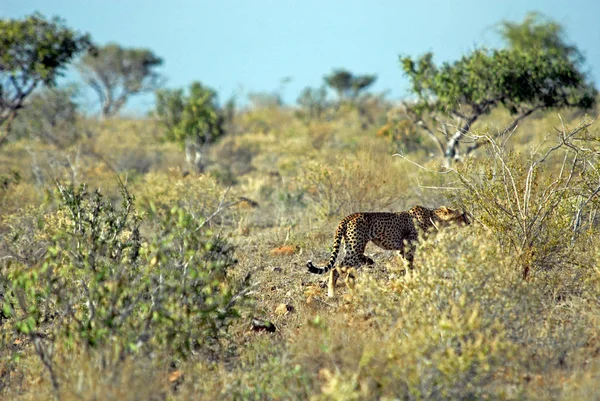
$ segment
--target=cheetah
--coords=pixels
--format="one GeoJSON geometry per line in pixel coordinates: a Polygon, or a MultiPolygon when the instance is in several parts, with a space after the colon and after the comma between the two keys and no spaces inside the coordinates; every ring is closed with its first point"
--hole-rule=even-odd
{"type": "Polygon", "coordinates": [[[407,211],[399,212],[365,212],[352,214],[344,218],[339,224],[335,234],[333,248],[328,264],[324,268],[320,268],[314,265],[310,259],[307,263],[308,271],[315,274],[323,274],[331,271],[328,286],[328,295],[333,297],[333,288],[339,274],[338,270],[333,268],[343,239],[345,243],[345,256],[341,262],[341,266],[354,268],[363,265],[372,265],[374,261],[363,254],[367,243],[371,241],[380,248],[388,250],[399,250],[402,257],[406,259],[410,268],[412,268],[414,253],[419,232],[427,233],[452,223],[456,223],[465,225],[470,224],[466,213],[457,211],[444,206],[436,209],[429,209],[422,206],[416,206],[407,211]]]}

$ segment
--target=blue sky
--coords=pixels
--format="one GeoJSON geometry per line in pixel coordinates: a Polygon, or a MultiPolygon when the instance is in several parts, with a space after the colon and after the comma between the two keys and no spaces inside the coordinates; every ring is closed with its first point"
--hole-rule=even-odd
{"type": "MultiPolygon", "coordinates": [[[[186,87],[191,81],[198,80],[216,89],[222,101],[235,94],[244,98],[249,92],[272,91],[280,90],[286,103],[293,103],[303,87],[321,85],[323,76],[334,68],[342,67],[359,74],[372,73],[379,75],[374,91],[387,91],[390,99],[406,98],[408,85],[399,66],[398,59],[399,54],[416,56],[433,50],[437,62],[453,60],[478,46],[501,46],[493,25],[504,19],[521,21],[527,12],[537,10],[563,24],[569,40],[577,45],[586,56],[589,70],[596,83],[600,83],[600,0],[449,0],[445,1],[339,0],[97,0],[0,0],[0,18],[19,18],[39,10],[45,16],[61,16],[71,28],[90,33],[97,44],[116,42],[123,46],[149,48],[166,61],[160,71],[167,77],[167,87],[186,87]],[[282,87],[281,82],[284,77],[291,77],[291,81],[282,87]]],[[[152,105],[152,95],[131,102],[130,110],[144,110],[152,105]]],[[[76,81],[77,75],[73,72],[68,78],[76,81]]]]}

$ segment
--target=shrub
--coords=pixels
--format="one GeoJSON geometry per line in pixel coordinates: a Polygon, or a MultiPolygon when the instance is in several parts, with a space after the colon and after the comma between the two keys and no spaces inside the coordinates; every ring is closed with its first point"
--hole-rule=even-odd
{"type": "Polygon", "coordinates": [[[305,87],[302,91],[297,99],[297,102],[301,110],[297,110],[295,114],[299,119],[303,120],[306,124],[310,124],[310,122],[319,120],[325,112],[328,106],[327,99],[327,92],[325,87],[323,86],[317,88],[305,87]]]}
{"type": "Polygon", "coordinates": [[[394,147],[395,151],[406,152],[413,152],[423,147],[425,141],[422,135],[417,130],[417,126],[403,113],[396,109],[389,112],[387,116],[387,123],[378,130],[377,135],[381,137],[387,138],[394,147]]]}
{"type": "Polygon", "coordinates": [[[404,171],[398,171],[391,158],[375,160],[369,153],[359,153],[355,158],[341,157],[336,158],[332,166],[317,162],[310,163],[306,167],[306,173],[299,177],[299,182],[305,186],[307,193],[312,200],[318,214],[325,217],[345,215],[360,211],[395,209],[406,205],[400,204],[402,199],[406,202],[408,195],[408,180],[396,179],[403,175],[404,171]]]}
{"type": "Polygon", "coordinates": [[[84,185],[77,189],[57,184],[62,204],[59,210],[45,216],[44,235],[50,244],[41,262],[31,266],[20,263],[10,264],[2,276],[3,285],[7,290],[4,297],[3,310],[8,319],[4,329],[13,331],[12,339],[23,334],[35,344],[36,352],[47,369],[56,391],[59,387],[55,365],[52,360],[52,350],[59,345],[87,351],[100,346],[110,346],[123,356],[132,353],[151,355],[158,350],[172,356],[188,357],[193,352],[209,353],[218,346],[218,340],[232,319],[237,316],[237,303],[244,295],[244,289],[227,280],[227,269],[234,264],[233,248],[184,210],[174,206],[168,213],[159,215],[152,209],[143,218],[136,210],[133,196],[122,186],[120,208],[97,191],[90,193],[84,185]]]}
{"type": "Polygon", "coordinates": [[[600,204],[597,196],[600,191],[600,175],[597,168],[599,164],[596,141],[588,130],[592,122],[586,121],[571,130],[564,128],[558,133],[556,143],[543,143],[526,156],[506,149],[505,143],[499,143],[487,136],[482,137],[489,141],[488,157],[480,160],[472,160],[458,167],[456,171],[466,190],[456,192],[455,201],[467,206],[482,224],[493,232],[507,251],[515,252],[524,279],[528,278],[532,269],[545,270],[576,262],[572,258],[573,249],[586,243],[597,229],[595,220],[600,204]]]}

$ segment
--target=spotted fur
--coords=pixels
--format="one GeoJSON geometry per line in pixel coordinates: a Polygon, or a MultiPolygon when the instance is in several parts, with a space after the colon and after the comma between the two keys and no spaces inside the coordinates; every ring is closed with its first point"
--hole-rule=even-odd
{"type": "Polygon", "coordinates": [[[416,206],[407,211],[394,213],[380,212],[371,212],[355,213],[344,218],[339,224],[335,234],[333,248],[328,264],[322,268],[315,266],[309,259],[307,266],[310,272],[316,274],[323,274],[333,269],[343,240],[345,244],[345,256],[341,262],[341,266],[355,267],[373,264],[373,260],[364,255],[365,246],[370,241],[381,248],[388,250],[399,250],[401,255],[406,259],[411,267],[413,262],[415,245],[420,231],[424,233],[452,223],[470,224],[466,214],[446,207],[442,207],[435,209],[429,209],[422,206],[416,206]]]}

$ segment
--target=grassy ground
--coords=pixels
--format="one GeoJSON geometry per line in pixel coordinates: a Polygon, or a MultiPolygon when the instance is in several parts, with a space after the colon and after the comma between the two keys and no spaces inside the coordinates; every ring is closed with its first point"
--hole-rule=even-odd
{"type": "MultiPolygon", "coordinates": [[[[35,348],[35,338],[15,331],[10,319],[3,319],[0,370],[0,397],[6,399],[182,399],[298,399],[329,400],[372,399],[598,399],[600,386],[600,271],[597,263],[600,253],[595,213],[588,212],[589,229],[572,244],[563,225],[546,223],[570,215],[570,199],[553,208],[538,229],[545,233],[544,245],[532,241],[529,255],[516,246],[521,219],[496,221],[486,208],[501,204],[508,195],[484,184],[496,180],[493,174],[484,180],[487,153],[482,149],[461,173],[486,195],[478,198],[458,175],[434,173],[441,161],[431,156],[435,149],[424,137],[420,146],[405,153],[410,160],[428,168],[429,172],[403,159],[391,156],[403,147],[377,135],[386,110],[374,110],[379,123],[362,128],[361,118],[351,110],[341,111],[332,118],[306,125],[285,108],[243,112],[235,121],[236,132],[213,146],[207,155],[210,162],[205,174],[188,173],[181,148],[161,141],[160,128],[148,120],[87,121],[82,123],[89,134],[65,149],[25,140],[11,142],[0,151],[0,175],[18,171],[22,178],[0,193],[0,226],[3,278],[11,278],[11,269],[39,267],[43,260],[36,247],[43,248],[57,224],[54,179],[102,189],[110,199],[118,199],[117,173],[135,197],[141,215],[155,209],[160,216],[176,205],[201,222],[209,219],[210,235],[218,235],[234,246],[237,263],[227,269],[226,281],[234,286],[248,285],[237,306],[239,317],[217,331],[209,352],[200,345],[184,357],[175,353],[168,345],[124,353],[109,340],[90,347],[46,337],[45,355],[35,348]],[[473,226],[443,232],[419,246],[414,272],[404,272],[404,263],[397,254],[368,245],[366,253],[376,261],[373,268],[360,269],[351,287],[340,280],[335,298],[327,298],[319,277],[308,274],[305,265],[309,258],[321,265],[328,259],[337,222],[351,212],[405,210],[416,204],[432,207],[451,204],[469,209],[475,217],[473,226]],[[252,319],[268,320],[277,327],[274,333],[252,329],[252,319]],[[525,266],[532,272],[523,280],[525,266]]],[[[517,154],[514,169],[520,192],[532,147],[562,125],[556,113],[538,114],[517,129],[508,146],[517,154]]],[[[534,178],[537,183],[552,182],[561,166],[562,154],[534,178]]],[[[509,117],[498,111],[480,124],[481,132],[502,127],[509,117]]],[[[153,235],[153,225],[141,225],[143,238],[153,235]]],[[[568,115],[566,123],[575,126],[581,117],[568,115]]],[[[598,129],[593,124],[588,131],[597,138],[598,129]]],[[[600,167],[590,159],[591,171],[600,167]]]]}

